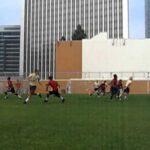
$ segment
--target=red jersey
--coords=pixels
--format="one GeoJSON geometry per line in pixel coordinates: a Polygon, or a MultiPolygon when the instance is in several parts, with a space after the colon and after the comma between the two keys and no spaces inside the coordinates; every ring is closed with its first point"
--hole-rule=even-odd
{"type": "Polygon", "coordinates": [[[119,89],[122,89],[123,87],[123,85],[121,81],[119,81],[117,86],[118,86],[119,89]]]}
{"type": "Polygon", "coordinates": [[[106,86],[105,82],[104,84],[103,82],[100,86],[102,90],[105,90],[106,86]]]}
{"type": "Polygon", "coordinates": [[[13,85],[11,80],[9,80],[7,81],[8,87],[9,88],[11,88],[9,89],[13,88],[13,85]]]}
{"type": "Polygon", "coordinates": [[[117,87],[117,81],[118,83],[117,79],[113,79],[111,82],[111,87],[117,87]]]}
{"type": "Polygon", "coordinates": [[[58,86],[59,86],[57,82],[58,81],[50,80],[48,83],[48,85],[52,87],[53,91],[58,91],[58,86]]]}
{"type": "Polygon", "coordinates": [[[21,84],[22,83],[18,82],[15,84],[16,88],[16,89],[20,89],[21,88],[21,84]]]}

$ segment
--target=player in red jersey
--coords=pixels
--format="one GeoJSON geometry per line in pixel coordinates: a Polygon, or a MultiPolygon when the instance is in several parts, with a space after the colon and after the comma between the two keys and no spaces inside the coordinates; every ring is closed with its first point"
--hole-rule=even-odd
{"type": "Polygon", "coordinates": [[[106,92],[107,83],[108,82],[104,81],[100,84],[99,90],[99,94],[104,96],[106,92]]]}
{"type": "Polygon", "coordinates": [[[120,79],[117,84],[118,91],[117,92],[117,97],[120,101],[123,94],[123,84],[121,79],[120,79]]]}
{"type": "Polygon", "coordinates": [[[60,95],[59,90],[59,83],[58,85],[57,81],[53,80],[53,78],[51,75],[49,78],[48,84],[46,84],[46,92],[47,90],[48,92],[48,94],[47,94],[45,99],[44,102],[48,102],[48,99],[50,95],[54,95],[62,100],[62,103],[64,103],[65,99],[60,95]],[[48,90],[49,87],[51,88],[49,91],[48,90]]]}
{"type": "Polygon", "coordinates": [[[117,79],[117,75],[115,73],[113,76],[113,79],[110,83],[110,87],[111,95],[110,99],[114,99],[112,98],[117,95],[118,88],[117,87],[118,80],[117,79]]]}
{"type": "Polygon", "coordinates": [[[16,93],[12,82],[10,77],[8,77],[7,80],[7,91],[5,93],[5,99],[8,98],[8,93],[12,93],[16,95],[17,96],[19,97],[17,98],[21,98],[21,96],[20,95],[16,93]]]}

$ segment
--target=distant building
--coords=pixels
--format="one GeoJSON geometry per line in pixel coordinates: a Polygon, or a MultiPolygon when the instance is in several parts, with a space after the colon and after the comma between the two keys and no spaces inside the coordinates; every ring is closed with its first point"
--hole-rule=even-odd
{"type": "Polygon", "coordinates": [[[24,13],[25,11],[24,18],[24,31],[22,31],[23,42],[22,43],[22,50],[21,48],[23,59],[21,59],[21,66],[23,66],[20,71],[20,75],[25,73],[26,76],[34,70],[35,68],[40,70],[42,79],[47,79],[48,75],[55,72],[55,47],[56,41],[59,41],[63,36],[67,41],[72,39],[72,35],[78,24],[80,24],[85,31],[88,37],[88,39],[93,37],[101,32],[107,32],[108,38],[120,39],[121,38],[128,38],[128,0],[33,0],[35,1],[29,0],[25,0],[24,13]]]}
{"type": "Polygon", "coordinates": [[[18,25],[8,25],[6,26],[0,26],[0,76],[7,75],[19,75],[19,67],[20,49],[20,26],[18,25]]]}
{"type": "Polygon", "coordinates": [[[150,0],[145,0],[145,36],[146,38],[150,38],[150,0]]]}
{"type": "Polygon", "coordinates": [[[91,39],[85,39],[81,41],[74,41],[60,42],[56,46],[56,79],[74,79],[74,78],[86,80],[91,79],[101,79],[110,80],[115,72],[120,79],[127,79],[131,76],[133,76],[134,80],[150,80],[150,57],[149,59],[150,51],[150,39],[113,39],[107,38],[107,33],[101,33],[91,39]],[[77,55],[79,57],[73,57],[77,55]]]}

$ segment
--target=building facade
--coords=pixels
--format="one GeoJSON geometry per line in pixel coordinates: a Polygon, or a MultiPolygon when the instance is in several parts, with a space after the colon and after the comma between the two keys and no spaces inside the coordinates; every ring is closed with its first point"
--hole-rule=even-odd
{"type": "Polygon", "coordinates": [[[85,39],[81,41],[74,41],[60,42],[56,46],[56,75],[57,79],[72,79],[93,80],[110,80],[113,78],[113,74],[117,74],[119,79],[127,80],[131,76],[136,80],[146,80],[149,84],[150,76],[150,61],[149,57],[150,51],[150,39],[108,39],[106,34],[103,33],[98,35],[91,39],[85,39]],[[76,58],[74,55],[81,56],[76,58]]]}
{"type": "Polygon", "coordinates": [[[20,26],[18,25],[10,25],[8,26],[0,26],[0,76],[11,75],[19,75],[19,68],[20,44],[20,26]]]}
{"type": "Polygon", "coordinates": [[[119,38],[128,38],[128,0],[25,0],[24,15],[24,19],[22,35],[23,38],[22,43],[22,47],[21,49],[23,57],[22,56],[20,67],[21,65],[20,75],[25,73],[25,77],[36,68],[40,70],[42,79],[46,79],[48,75],[55,72],[55,46],[56,42],[60,40],[62,36],[67,40],[72,40],[72,35],[78,24],[80,24],[87,34],[88,38],[91,38],[101,32],[107,32],[108,38],[118,39],[119,38]]]}
{"type": "Polygon", "coordinates": [[[145,0],[145,36],[146,38],[150,38],[150,0],[145,0]]]}

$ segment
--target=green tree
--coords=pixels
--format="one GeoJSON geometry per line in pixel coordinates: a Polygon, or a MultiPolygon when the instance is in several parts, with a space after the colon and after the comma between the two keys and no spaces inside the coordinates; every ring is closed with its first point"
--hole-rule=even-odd
{"type": "Polygon", "coordinates": [[[74,32],[72,36],[72,40],[81,40],[87,38],[87,36],[85,32],[82,28],[81,25],[77,25],[77,28],[74,32]]]}
{"type": "Polygon", "coordinates": [[[66,40],[65,36],[62,36],[60,40],[61,41],[66,41],[66,40]]]}

